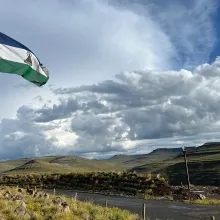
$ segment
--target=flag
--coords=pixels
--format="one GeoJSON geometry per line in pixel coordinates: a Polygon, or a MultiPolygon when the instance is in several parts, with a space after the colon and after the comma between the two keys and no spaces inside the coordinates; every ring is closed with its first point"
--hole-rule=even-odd
{"type": "Polygon", "coordinates": [[[41,63],[34,53],[28,48],[24,45],[19,42],[0,32],[0,72],[5,73],[16,74],[21,76],[25,79],[32,83],[33,83],[38,86],[42,86],[42,85],[46,84],[49,78],[49,73],[46,67],[41,64],[41,63]]]}

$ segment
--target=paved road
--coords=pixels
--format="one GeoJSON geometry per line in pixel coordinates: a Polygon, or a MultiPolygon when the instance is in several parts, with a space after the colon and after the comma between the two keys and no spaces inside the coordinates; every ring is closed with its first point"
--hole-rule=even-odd
{"type": "MultiPolygon", "coordinates": [[[[206,220],[210,220],[211,216],[215,216],[215,220],[220,220],[220,206],[216,206],[194,205],[188,205],[176,202],[166,201],[148,201],[141,199],[121,197],[119,196],[109,196],[97,194],[85,193],[79,192],[77,193],[79,201],[90,201],[96,204],[105,206],[105,200],[107,199],[109,207],[118,207],[122,209],[126,209],[131,211],[132,213],[136,213],[140,215],[143,203],[146,203],[147,209],[147,214],[151,220],[161,219],[159,220],[200,220],[198,219],[206,220]]],[[[70,197],[74,197],[76,192],[74,191],[67,191],[60,190],[56,191],[56,195],[64,195],[70,197]]],[[[53,194],[53,190],[46,190],[53,194]]]]}

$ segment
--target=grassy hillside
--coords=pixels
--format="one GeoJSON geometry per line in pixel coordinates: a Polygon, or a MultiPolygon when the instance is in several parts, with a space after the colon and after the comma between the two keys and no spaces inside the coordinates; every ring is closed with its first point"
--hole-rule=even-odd
{"type": "MultiPolygon", "coordinates": [[[[208,143],[196,148],[192,148],[188,149],[187,153],[187,157],[190,177],[192,184],[199,185],[213,185],[220,186],[220,144],[214,143],[208,143]]],[[[181,153],[170,159],[156,162],[152,163],[147,163],[143,165],[131,168],[131,171],[135,171],[140,173],[147,172],[157,173],[161,173],[168,179],[170,184],[177,185],[181,184],[181,182],[186,185],[185,178],[185,165],[182,153],[181,153]]]]}
{"type": "MultiPolygon", "coordinates": [[[[0,162],[0,175],[4,175],[26,173],[66,173],[78,171],[102,171],[107,172],[111,171],[115,172],[122,171],[135,171],[138,173],[161,173],[168,179],[171,184],[175,184],[185,183],[185,174],[183,154],[181,148],[174,148],[172,149],[163,148],[152,151],[150,154],[136,155],[116,155],[111,158],[103,160],[92,160],[74,156],[54,156],[35,158],[24,158],[19,160],[15,160],[0,162]]],[[[206,184],[213,185],[220,185],[220,143],[207,143],[198,147],[191,147],[187,148],[187,155],[191,179],[191,183],[202,185],[206,184]]]]}
{"type": "Polygon", "coordinates": [[[15,160],[0,162],[0,173],[5,175],[9,174],[30,173],[52,173],[56,172],[63,173],[77,171],[110,171],[108,170],[115,171],[119,171],[126,170],[121,167],[120,167],[115,163],[110,162],[106,161],[95,160],[91,160],[74,156],[68,156],[56,157],[55,156],[51,157],[31,158],[27,159],[15,160]]]}
{"type": "Polygon", "coordinates": [[[152,164],[156,162],[167,160],[169,160],[178,155],[181,153],[181,149],[179,148],[169,149],[163,148],[165,149],[157,149],[148,154],[138,155],[117,155],[107,160],[112,163],[116,163],[120,166],[127,169],[131,168],[145,164],[152,164]]]}

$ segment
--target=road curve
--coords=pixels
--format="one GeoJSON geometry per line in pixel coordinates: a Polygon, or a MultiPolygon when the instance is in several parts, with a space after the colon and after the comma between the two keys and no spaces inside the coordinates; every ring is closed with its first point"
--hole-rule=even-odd
{"type": "MultiPolygon", "coordinates": [[[[206,220],[210,220],[211,216],[215,216],[215,220],[220,220],[220,206],[198,205],[189,205],[176,202],[166,201],[156,201],[131,198],[116,196],[104,195],[96,194],[81,192],[77,192],[78,200],[83,201],[90,201],[94,203],[94,204],[105,205],[105,199],[108,203],[108,207],[117,207],[122,209],[126,209],[134,213],[141,215],[142,207],[144,202],[146,205],[146,212],[148,217],[152,220],[160,219],[161,220],[200,220],[198,219],[206,220]]],[[[74,197],[77,191],[63,190],[56,190],[56,195],[63,195],[69,197],[74,197]]],[[[52,193],[53,193],[53,190],[44,190],[52,193]]]]}

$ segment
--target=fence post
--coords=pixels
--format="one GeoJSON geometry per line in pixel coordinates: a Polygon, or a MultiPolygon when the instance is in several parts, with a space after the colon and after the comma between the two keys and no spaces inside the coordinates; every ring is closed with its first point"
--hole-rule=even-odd
{"type": "Polygon", "coordinates": [[[35,193],[36,191],[36,185],[35,187],[35,193]]]}
{"type": "Polygon", "coordinates": [[[77,191],[75,194],[75,202],[77,199],[77,191]]]}
{"type": "Polygon", "coordinates": [[[108,202],[106,198],[105,202],[105,206],[107,209],[108,205],[108,202]]]}
{"type": "Polygon", "coordinates": [[[215,220],[215,216],[213,216],[212,215],[211,220],[215,220]]]}
{"type": "Polygon", "coordinates": [[[56,191],[54,187],[54,196],[56,193],[56,191]]]}
{"type": "Polygon", "coordinates": [[[144,202],[143,207],[142,214],[143,220],[146,220],[146,204],[144,202]]]}

